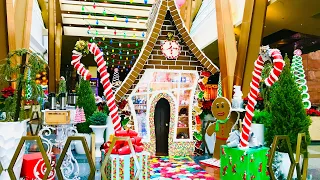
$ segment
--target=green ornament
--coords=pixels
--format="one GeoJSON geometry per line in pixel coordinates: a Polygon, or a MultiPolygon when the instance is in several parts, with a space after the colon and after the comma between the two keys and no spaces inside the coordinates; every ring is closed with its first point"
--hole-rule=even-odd
{"type": "Polygon", "coordinates": [[[202,139],[202,134],[198,132],[194,132],[193,135],[196,139],[196,140],[201,141],[202,139]]]}
{"type": "Polygon", "coordinates": [[[204,96],[204,92],[202,91],[198,93],[198,99],[202,99],[204,96]]]}

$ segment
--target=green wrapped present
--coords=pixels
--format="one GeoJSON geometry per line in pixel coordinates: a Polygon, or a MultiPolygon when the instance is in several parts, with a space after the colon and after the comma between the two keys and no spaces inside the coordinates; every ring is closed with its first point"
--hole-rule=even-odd
{"type": "Polygon", "coordinates": [[[250,148],[246,150],[242,150],[238,148],[231,148],[223,144],[220,149],[220,176],[222,180],[228,180],[232,179],[239,180],[270,180],[267,166],[269,154],[269,148],[263,147],[255,149],[250,148]]]}

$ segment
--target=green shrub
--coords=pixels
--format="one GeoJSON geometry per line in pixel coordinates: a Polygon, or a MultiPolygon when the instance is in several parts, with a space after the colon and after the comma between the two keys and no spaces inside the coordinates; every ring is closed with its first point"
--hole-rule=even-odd
{"type": "MultiPolygon", "coordinates": [[[[278,135],[288,135],[290,139],[291,145],[294,152],[296,150],[297,138],[298,133],[305,133],[307,138],[307,142],[310,143],[309,127],[311,123],[310,117],[307,115],[302,102],[301,92],[299,90],[290,71],[290,61],[286,55],[285,60],[286,64],[280,76],[279,81],[274,84],[271,88],[270,101],[270,107],[271,119],[268,119],[265,124],[266,130],[265,138],[267,145],[271,145],[275,136],[278,135]]],[[[278,143],[279,151],[284,152],[288,151],[284,141],[278,143]]],[[[302,144],[303,147],[306,148],[307,144],[302,144]]]]}
{"type": "Polygon", "coordinates": [[[254,115],[253,120],[252,118],[253,123],[260,124],[265,124],[265,122],[267,122],[270,118],[271,120],[271,114],[269,112],[265,111],[266,110],[260,111],[256,110],[254,113],[254,115]]]}
{"type": "Polygon", "coordinates": [[[89,119],[92,115],[97,109],[97,107],[95,103],[95,98],[92,90],[90,84],[90,82],[83,79],[81,79],[80,82],[79,87],[77,90],[77,95],[78,97],[76,106],[77,106],[84,109],[86,120],[86,122],[82,123],[76,125],[79,133],[91,133],[92,131],[90,127],[89,129],[90,124],[89,119]]]}
{"type": "Polygon", "coordinates": [[[106,125],[107,118],[107,114],[98,111],[94,113],[90,118],[90,124],[93,125],[106,125]]]}

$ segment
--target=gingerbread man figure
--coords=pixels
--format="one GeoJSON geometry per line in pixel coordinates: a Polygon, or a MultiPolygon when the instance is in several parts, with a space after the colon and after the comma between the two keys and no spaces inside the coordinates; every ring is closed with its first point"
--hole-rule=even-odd
{"type": "Polygon", "coordinates": [[[235,123],[234,120],[230,120],[231,110],[231,104],[229,100],[223,97],[217,97],[213,102],[211,108],[212,113],[214,117],[215,117],[217,121],[209,126],[206,131],[206,132],[210,137],[215,131],[216,135],[216,140],[214,150],[214,157],[218,159],[220,158],[220,146],[226,144],[226,141],[229,136],[229,134],[234,123],[235,123]]]}

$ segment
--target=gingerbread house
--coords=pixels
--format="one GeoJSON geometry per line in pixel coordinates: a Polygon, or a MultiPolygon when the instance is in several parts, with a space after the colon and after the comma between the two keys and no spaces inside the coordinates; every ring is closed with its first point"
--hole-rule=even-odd
{"type": "Polygon", "coordinates": [[[129,105],[133,116],[135,129],[143,139],[144,144],[147,151],[154,155],[189,155],[193,154],[195,141],[193,139],[193,127],[194,117],[192,114],[192,109],[196,100],[195,96],[199,77],[199,73],[203,70],[209,71],[213,74],[219,70],[215,64],[203,54],[201,50],[195,45],[188,32],[184,24],[176,6],[174,0],[159,0],[153,7],[147,24],[148,28],[145,41],[140,54],[132,69],[120,87],[116,92],[116,100],[119,101],[124,98],[128,98],[129,105]]]}

